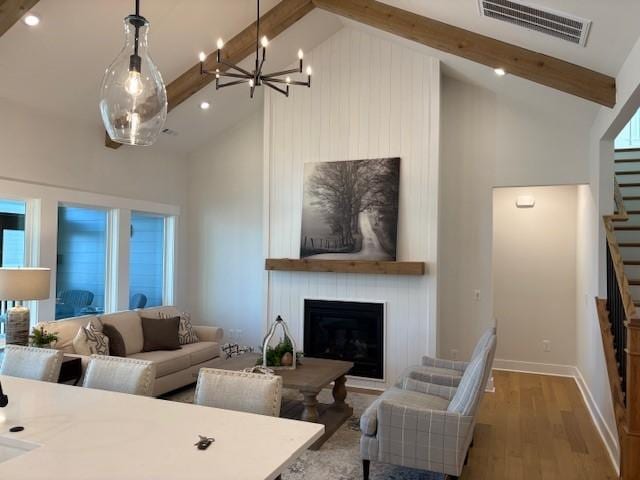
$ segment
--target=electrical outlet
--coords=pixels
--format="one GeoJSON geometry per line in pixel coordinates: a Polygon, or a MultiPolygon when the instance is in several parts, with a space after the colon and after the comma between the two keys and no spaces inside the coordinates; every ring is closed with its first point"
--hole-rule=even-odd
{"type": "Polygon", "coordinates": [[[478,289],[477,288],[474,292],[474,299],[475,301],[479,301],[481,297],[481,291],[478,289]]]}
{"type": "Polygon", "coordinates": [[[543,340],[543,346],[544,352],[551,352],[551,344],[550,340],[543,340]]]}
{"type": "Polygon", "coordinates": [[[458,356],[458,350],[456,349],[452,349],[451,352],[451,357],[453,360],[457,360],[458,356]]]}

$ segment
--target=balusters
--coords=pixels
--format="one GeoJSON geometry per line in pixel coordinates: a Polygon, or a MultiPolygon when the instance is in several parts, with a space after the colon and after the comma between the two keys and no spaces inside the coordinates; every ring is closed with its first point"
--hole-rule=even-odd
{"type": "Polygon", "coordinates": [[[613,337],[615,353],[618,369],[621,379],[621,387],[624,395],[626,392],[626,352],[627,330],[625,325],[626,317],[623,299],[617,279],[615,268],[609,247],[607,244],[607,307],[611,324],[611,329],[613,337]]]}

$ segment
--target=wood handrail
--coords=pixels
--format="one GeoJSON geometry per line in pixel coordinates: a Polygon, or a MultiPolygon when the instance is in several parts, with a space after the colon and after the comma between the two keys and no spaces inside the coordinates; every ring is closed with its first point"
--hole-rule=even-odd
{"type": "Polygon", "coordinates": [[[637,317],[636,308],[631,294],[629,282],[624,270],[624,264],[620,252],[620,248],[615,233],[615,228],[612,221],[628,219],[625,213],[623,218],[619,215],[607,215],[603,216],[604,226],[608,245],[610,249],[616,275],[618,285],[623,302],[626,317],[628,321],[640,321],[637,317]]]}

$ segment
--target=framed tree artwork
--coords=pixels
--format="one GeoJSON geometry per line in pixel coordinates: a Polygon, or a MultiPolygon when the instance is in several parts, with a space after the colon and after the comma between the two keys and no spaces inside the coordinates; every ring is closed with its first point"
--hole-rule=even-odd
{"type": "Polygon", "coordinates": [[[301,242],[300,258],[319,259],[396,261],[400,158],[375,159],[311,163],[305,163],[301,242]]]}

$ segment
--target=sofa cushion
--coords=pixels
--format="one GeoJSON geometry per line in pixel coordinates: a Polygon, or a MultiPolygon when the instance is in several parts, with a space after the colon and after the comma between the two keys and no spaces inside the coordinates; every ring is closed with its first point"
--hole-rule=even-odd
{"type": "Polygon", "coordinates": [[[382,400],[394,403],[399,406],[446,411],[449,404],[449,401],[439,396],[410,391],[396,387],[392,387],[379,396],[365,411],[360,420],[360,428],[363,434],[368,435],[375,435],[377,431],[377,407],[382,400]]]}
{"type": "Polygon", "coordinates": [[[180,371],[185,370],[191,367],[191,358],[189,353],[184,351],[184,349],[170,351],[166,350],[162,350],[147,352],[140,352],[129,356],[132,358],[149,361],[153,362],[156,368],[156,378],[161,377],[180,371]]]}
{"type": "Polygon", "coordinates": [[[47,332],[55,333],[58,335],[58,339],[55,345],[55,349],[60,350],[66,353],[76,353],[73,346],[73,341],[81,328],[86,326],[90,323],[97,323],[97,317],[92,315],[47,322],[41,322],[36,325],[36,328],[44,327],[47,332]]]}
{"type": "Polygon", "coordinates": [[[126,349],[125,345],[124,340],[121,334],[113,325],[107,324],[103,324],[103,333],[108,337],[109,341],[109,355],[119,357],[126,357],[126,349]]]}
{"type": "Polygon", "coordinates": [[[76,353],[80,355],[90,356],[94,354],[101,355],[110,355],[109,344],[109,338],[101,331],[102,329],[95,328],[94,323],[90,323],[85,327],[80,328],[76,336],[73,341],[73,346],[76,353]]]}
{"type": "Polygon", "coordinates": [[[176,350],[180,349],[178,334],[179,330],[180,317],[162,318],[157,319],[142,317],[141,319],[144,339],[143,352],[162,350],[176,350]]]}
{"type": "Polygon", "coordinates": [[[199,364],[220,356],[220,345],[216,342],[200,342],[181,346],[181,351],[189,353],[191,360],[191,365],[197,365],[199,364]]]}
{"type": "Polygon", "coordinates": [[[143,333],[141,319],[137,312],[133,311],[126,311],[116,313],[103,315],[99,317],[102,322],[113,326],[119,331],[123,338],[125,345],[126,356],[129,356],[142,351],[144,343],[143,333]]]}

